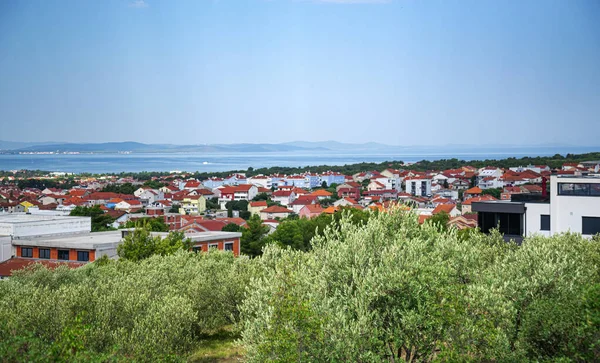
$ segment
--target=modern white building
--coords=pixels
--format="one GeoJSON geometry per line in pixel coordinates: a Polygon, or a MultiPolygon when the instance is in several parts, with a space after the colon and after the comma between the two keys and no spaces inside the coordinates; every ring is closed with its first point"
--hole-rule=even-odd
{"type": "Polygon", "coordinates": [[[600,176],[596,175],[576,176],[562,176],[552,175],[550,179],[550,191],[548,196],[538,195],[513,195],[512,201],[496,201],[476,202],[472,203],[472,210],[478,213],[479,228],[486,234],[490,229],[497,228],[504,234],[506,239],[513,239],[519,242],[525,237],[535,234],[550,235],[557,233],[568,232],[579,233],[586,237],[590,237],[600,232],[600,176]]]}

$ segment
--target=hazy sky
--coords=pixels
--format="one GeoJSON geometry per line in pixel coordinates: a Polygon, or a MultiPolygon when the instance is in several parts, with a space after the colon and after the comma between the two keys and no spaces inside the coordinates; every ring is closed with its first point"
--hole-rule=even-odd
{"type": "Polygon", "coordinates": [[[0,140],[94,142],[127,140],[154,143],[208,143],[313,141],[333,139],[346,142],[378,141],[390,144],[418,144],[561,143],[599,145],[600,125],[600,1],[388,0],[188,0],[72,0],[0,0],[0,140]]]}

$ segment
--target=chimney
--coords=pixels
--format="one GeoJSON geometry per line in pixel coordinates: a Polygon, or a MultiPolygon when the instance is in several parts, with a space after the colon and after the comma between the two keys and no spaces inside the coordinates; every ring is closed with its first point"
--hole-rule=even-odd
{"type": "Polygon", "coordinates": [[[547,179],[544,175],[544,177],[542,177],[542,196],[543,198],[547,198],[548,197],[547,186],[547,179]]]}

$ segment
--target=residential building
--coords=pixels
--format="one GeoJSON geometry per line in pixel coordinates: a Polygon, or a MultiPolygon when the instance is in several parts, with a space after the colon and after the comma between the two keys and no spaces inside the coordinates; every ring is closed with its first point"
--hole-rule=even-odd
{"type": "Polygon", "coordinates": [[[258,175],[248,178],[248,183],[256,186],[264,188],[271,189],[272,185],[272,182],[271,177],[267,176],[260,174],[262,175],[258,175]]]}
{"type": "Polygon", "coordinates": [[[294,213],[293,211],[281,206],[274,205],[272,206],[262,210],[260,213],[262,221],[263,220],[267,220],[279,218],[280,219],[287,218],[290,214],[294,213]]]}
{"type": "Polygon", "coordinates": [[[203,195],[196,195],[194,196],[188,196],[183,199],[180,205],[180,214],[193,215],[197,215],[204,212],[206,209],[206,200],[203,195]]]}
{"type": "Polygon", "coordinates": [[[308,188],[310,187],[309,182],[310,181],[306,179],[304,175],[292,175],[290,176],[286,176],[285,179],[285,185],[289,186],[293,186],[299,188],[308,188]]]}
{"type": "Polygon", "coordinates": [[[332,197],[332,193],[331,193],[328,191],[323,189],[320,189],[313,191],[310,195],[317,198],[318,200],[322,200],[327,199],[332,197]]]}
{"type": "Polygon", "coordinates": [[[327,186],[331,186],[333,184],[343,184],[345,181],[345,176],[342,174],[338,172],[333,172],[329,171],[331,172],[326,172],[322,174],[321,173],[320,179],[321,185],[324,181],[325,182],[327,186]]]}
{"type": "Polygon", "coordinates": [[[463,195],[463,199],[467,199],[480,196],[482,195],[482,189],[476,186],[465,191],[463,195]]]}
{"type": "Polygon", "coordinates": [[[278,190],[274,192],[273,192],[271,196],[272,201],[278,203],[279,203],[284,206],[287,206],[291,204],[296,198],[296,194],[291,190],[278,190]]]}
{"type": "Polygon", "coordinates": [[[455,204],[438,204],[430,214],[435,215],[441,213],[445,213],[449,215],[451,217],[456,217],[461,215],[461,213],[457,208],[455,204]]]}
{"type": "Polygon", "coordinates": [[[534,193],[513,194],[511,200],[491,201],[472,203],[472,210],[478,213],[478,223],[481,229],[485,234],[493,228],[497,228],[505,235],[505,239],[513,239],[520,243],[523,238],[538,233],[544,235],[566,232],[574,232],[589,237],[600,232],[600,177],[591,175],[577,176],[568,175],[562,176],[552,175],[550,179],[550,195],[534,193]]]}
{"type": "Polygon", "coordinates": [[[223,178],[213,177],[203,181],[202,184],[204,187],[212,190],[213,189],[218,188],[224,185],[224,180],[223,178]]]}
{"type": "Polygon", "coordinates": [[[420,196],[424,197],[426,196],[430,196],[432,192],[431,189],[432,180],[424,176],[415,176],[411,177],[404,178],[405,186],[405,192],[414,196],[420,196]]]}
{"type": "Polygon", "coordinates": [[[264,208],[265,210],[268,206],[266,201],[256,201],[254,202],[250,202],[248,206],[248,211],[253,215],[259,215],[260,217],[260,213],[264,208]]]}
{"type": "Polygon", "coordinates": [[[318,204],[310,204],[306,205],[300,210],[298,214],[300,218],[311,218],[319,216],[323,211],[324,209],[318,204]]]}

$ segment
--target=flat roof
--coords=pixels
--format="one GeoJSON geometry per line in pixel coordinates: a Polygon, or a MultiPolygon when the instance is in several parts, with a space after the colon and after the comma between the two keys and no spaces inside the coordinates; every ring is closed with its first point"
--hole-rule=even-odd
{"type": "Polygon", "coordinates": [[[12,224],[21,223],[28,223],[44,221],[58,221],[73,220],[90,219],[90,217],[80,217],[57,215],[35,214],[19,213],[0,213],[0,223],[8,223],[12,224]]]}
{"type": "Polygon", "coordinates": [[[516,213],[523,214],[525,211],[525,202],[518,202],[499,200],[493,201],[486,201],[472,202],[472,211],[477,212],[484,212],[507,213],[516,213]]]}
{"type": "Polygon", "coordinates": [[[113,246],[121,243],[122,237],[121,231],[109,231],[107,232],[100,232],[76,234],[60,236],[46,236],[27,238],[28,237],[13,240],[13,245],[34,246],[60,248],[79,249],[94,250],[113,246]]]}
{"type": "Polygon", "coordinates": [[[557,175],[555,176],[559,179],[581,179],[586,181],[590,181],[590,179],[596,181],[600,181],[600,175],[598,174],[589,174],[587,175],[557,175]]]}
{"type": "MultiPolygon", "coordinates": [[[[203,242],[215,240],[235,238],[240,238],[243,234],[239,232],[211,231],[206,231],[208,232],[185,233],[185,237],[190,239],[194,242],[203,242]]],[[[152,232],[151,234],[154,236],[160,236],[164,238],[170,233],[168,232],[152,232]]]]}

